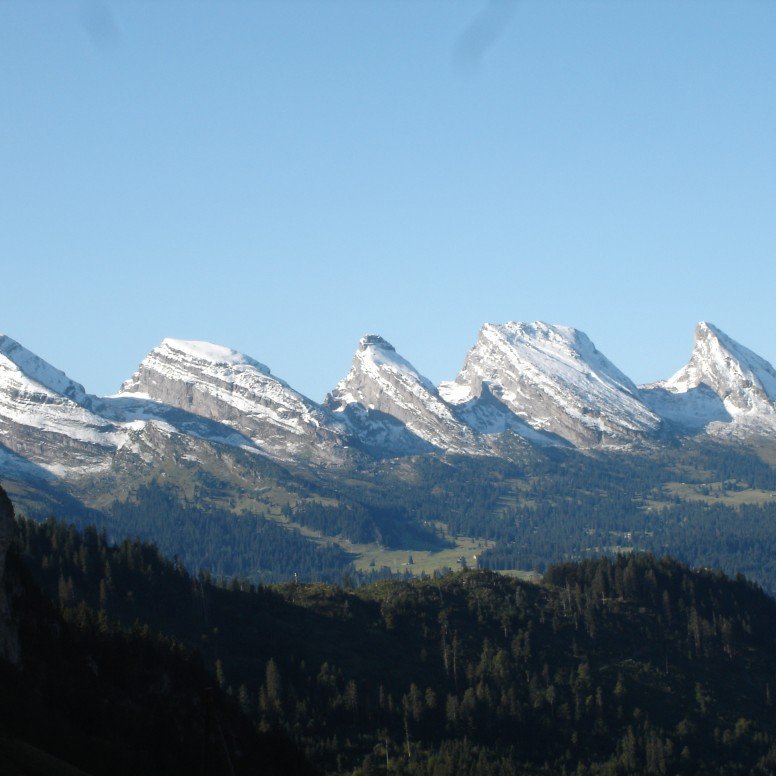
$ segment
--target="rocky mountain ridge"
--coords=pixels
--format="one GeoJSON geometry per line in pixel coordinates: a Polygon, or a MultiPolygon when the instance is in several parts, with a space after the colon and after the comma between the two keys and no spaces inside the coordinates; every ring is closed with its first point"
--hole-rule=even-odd
{"type": "Polygon", "coordinates": [[[601,353],[584,333],[570,327],[549,325],[541,322],[529,323],[510,322],[502,325],[487,324],[482,327],[477,341],[467,355],[463,369],[453,382],[443,383],[440,390],[451,403],[462,403],[480,395],[484,381],[508,409],[534,429],[554,434],[579,447],[617,446],[656,434],[662,421],[641,402],[637,387],[601,353]]]}
{"type": "Polygon", "coordinates": [[[379,418],[384,422],[401,424],[410,447],[410,435],[431,449],[441,449],[459,453],[478,453],[479,447],[473,429],[457,418],[452,409],[441,397],[436,387],[397,352],[393,346],[381,337],[371,334],[361,339],[349,372],[326,398],[325,404],[335,412],[345,412],[351,408],[349,415],[351,428],[364,441],[372,430],[369,426],[379,418]],[[352,411],[358,407],[358,415],[352,411]]]}
{"type": "Polygon", "coordinates": [[[344,424],[336,422],[324,409],[273,375],[268,367],[250,357],[233,350],[206,342],[166,339],[146,356],[133,376],[123,384],[116,399],[137,398],[178,409],[215,422],[237,432],[243,438],[226,443],[255,446],[256,450],[279,460],[306,460],[318,464],[344,462],[343,448],[347,445],[347,431],[344,424]]]}
{"type": "Polygon", "coordinates": [[[717,437],[773,436],[776,432],[776,371],[771,364],[747,348],[741,345],[710,323],[702,322],[696,326],[693,352],[688,363],[668,380],[641,387],[641,397],[657,413],[684,428],[700,428],[717,437]]]}
{"type": "Polygon", "coordinates": [[[708,434],[719,437],[776,436],[776,369],[709,323],[699,323],[690,362],[665,382],[638,387],[602,354],[585,334],[568,326],[511,322],[483,326],[456,379],[436,387],[381,337],[371,334],[360,340],[351,369],[320,405],[299,393],[255,359],[225,347],[205,342],[167,339],[151,351],[115,396],[97,397],[10,338],[0,336],[0,474],[20,478],[60,478],[65,480],[108,475],[120,464],[124,471],[160,464],[175,446],[192,465],[231,449],[287,464],[329,468],[347,467],[367,460],[436,452],[469,455],[500,455],[500,438],[507,433],[528,445],[561,445],[595,449],[659,444],[666,435],[708,434]]]}

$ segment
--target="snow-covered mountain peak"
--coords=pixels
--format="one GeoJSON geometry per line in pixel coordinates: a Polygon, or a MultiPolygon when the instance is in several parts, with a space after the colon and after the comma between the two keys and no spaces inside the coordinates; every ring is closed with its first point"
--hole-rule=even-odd
{"type": "Polygon", "coordinates": [[[776,438],[776,369],[707,321],[697,324],[690,361],[668,380],[639,388],[607,359],[584,333],[570,326],[512,321],[483,325],[456,381],[434,385],[381,336],[372,333],[360,339],[349,371],[321,405],[312,401],[275,376],[267,366],[236,350],[209,342],[168,338],[151,350],[117,396],[100,398],[86,393],[83,387],[11,338],[0,334],[0,459],[0,467],[19,466],[17,457],[41,472],[75,479],[111,469],[146,434],[169,433],[198,445],[225,445],[287,462],[327,467],[358,463],[366,453],[379,458],[441,451],[469,454],[509,454],[516,434],[532,444],[619,447],[647,439],[657,442],[661,431],[683,434],[704,432],[716,436],[776,438]]]}
{"type": "Polygon", "coordinates": [[[707,322],[700,322],[696,327],[692,354],[689,362],[668,380],[642,387],[641,392],[646,402],[664,416],[681,425],[707,429],[714,434],[771,433],[776,429],[776,371],[770,363],[734,340],[714,325],[707,322]]]}
{"type": "Polygon", "coordinates": [[[121,432],[118,427],[90,410],[90,399],[83,387],[8,336],[0,336],[0,445],[25,459],[42,471],[58,473],[69,472],[76,475],[105,468],[109,462],[112,451],[120,441],[121,432]]]}
{"type": "Polygon", "coordinates": [[[522,351],[525,358],[530,352],[532,360],[562,369],[570,369],[583,375],[593,374],[629,393],[635,393],[637,389],[634,383],[600,352],[585,333],[571,326],[550,324],[540,321],[531,323],[517,322],[508,322],[504,324],[484,324],[479,337],[497,342],[501,340],[516,351],[522,351]]]}
{"type": "Polygon", "coordinates": [[[600,352],[584,333],[569,326],[553,325],[538,321],[531,323],[513,321],[502,324],[485,324],[454,383],[443,384],[440,389],[447,400],[454,403],[463,403],[482,394],[482,382],[489,381],[498,392],[499,400],[533,428],[560,436],[578,445],[616,445],[656,432],[661,420],[639,400],[637,387],[600,352]]]}
{"type": "Polygon", "coordinates": [[[17,372],[29,380],[33,381],[45,389],[80,404],[85,400],[86,392],[82,385],[72,380],[63,372],[54,367],[24,347],[19,343],[7,335],[0,335],[0,359],[2,363],[4,372],[17,372]]]}
{"type": "Polygon", "coordinates": [[[701,384],[708,385],[724,399],[730,399],[732,409],[748,410],[754,400],[765,399],[771,402],[776,401],[776,371],[770,363],[731,338],[715,326],[707,322],[701,322],[696,326],[693,351],[689,363],[664,383],[665,388],[674,392],[684,392],[701,384]]]}
{"type": "Polygon", "coordinates": [[[273,375],[268,367],[252,358],[230,348],[206,342],[166,339],[144,358],[135,374],[123,384],[117,398],[133,396],[142,397],[204,417],[230,427],[254,442],[258,449],[281,460],[304,459],[327,463],[347,457],[342,436],[342,429],[329,413],[273,375]]]}
{"type": "Polygon", "coordinates": [[[370,334],[361,338],[353,362],[352,370],[361,371],[376,377],[381,371],[394,373],[402,379],[420,383],[429,392],[436,393],[436,389],[430,381],[417,371],[414,366],[397,352],[393,345],[379,335],[370,334]]]}
{"type": "Polygon", "coordinates": [[[358,350],[365,350],[368,348],[376,348],[387,351],[395,352],[395,347],[381,336],[376,334],[368,334],[359,339],[358,350]]]}
{"type": "MultiPolygon", "coordinates": [[[[383,426],[387,416],[405,425],[415,442],[419,439],[428,444],[442,449],[473,450],[477,447],[473,431],[455,417],[450,407],[441,399],[435,386],[408,361],[401,356],[390,343],[376,335],[368,335],[360,340],[349,372],[326,398],[325,404],[335,412],[346,412],[353,431],[366,446],[370,443],[366,435],[373,435],[378,419],[383,426]]],[[[392,439],[397,436],[392,430],[392,439]]]]}
{"type": "Polygon", "coordinates": [[[287,383],[272,375],[269,367],[253,358],[229,347],[204,341],[165,338],[159,345],[150,351],[141,363],[136,373],[122,385],[118,395],[143,393],[159,401],[166,401],[147,378],[152,374],[159,374],[193,386],[205,382],[213,382],[222,385],[239,384],[252,390],[260,385],[277,385],[287,388],[287,383]]]}

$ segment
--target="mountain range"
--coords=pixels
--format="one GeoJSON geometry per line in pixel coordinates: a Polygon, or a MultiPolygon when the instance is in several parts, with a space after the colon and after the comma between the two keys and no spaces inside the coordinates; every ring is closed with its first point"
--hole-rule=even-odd
{"type": "Polygon", "coordinates": [[[381,337],[369,334],[360,340],[350,370],[320,404],[302,395],[259,361],[228,348],[204,342],[164,339],[113,396],[98,397],[6,335],[0,338],[0,471],[7,475],[70,480],[111,474],[122,467],[154,467],[174,443],[181,457],[196,463],[203,448],[238,450],[288,464],[327,468],[354,465],[369,458],[390,458],[433,452],[499,456],[505,434],[528,445],[607,449],[659,444],[668,437],[705,434],[720,438],[776,437],[776,371],[769,363],[707,322],[698,323],[692,354],[687,364],[668,380],[638,387],[601,353],[584,333],[568,326],[513,322],[483,326],[456,379],[435,386],[381,337]]]}
{"type": "MultiPolygon", "coordinates": [[[[165,338],[112,396],[96,396],[7,336],[0,339],[0,654],[14,667],[4,714],[22,739],[80,765],[114,740],[120,750],[160,729],[189,731],[159,740],[157,758],[174,758],[187,773],[234,741],[234,751],[266,759],[275,750],[256,730],[285,730],[315,763],[331,763],[329,770],[375,772],[371,752],[394,758],[452,756],[451,739],[477,742],[475,773],[485,772],[483,756],[513,757],[506,769],[570,770],[579,756],[630,772],[704,773],[719,763],[738,763],[738,772],[773,772],[771,694],[773,601],[754,586],[637,553],[671,553],[692,566],[749,574],[772,595],[776,587],[776,373],[771,365],[706,322],[698,325],[690,361],[668,380],[638,387],[581,332],[566,326],[514,322],[483,326],[456,379],[435,386],[379,335],[360,340],[350,369],[320,404],[310,400],[251,357],[214,344],[165,338]],[[216,671],[215,681],[186,660],[179,645],[198,650],[216,671]],[[20,560],[27,562],[53,604],[22,584],[20,560]],[[74,524],[14,519],[4,487],[27,517],[63,517],[74,524]],[[387,577],[422,577],[416,582],[384,581],[349,592],[346,588],[387,577]],[[302,584],[306,580],[343,581],[343,590],[302,584]],[[211,727],[201,709],[219,709],[219,731],[211,727]],[[155,548],[125,537],[151,540],[174,561],[163,561],[155,548]],[[163,634],[151,663],[148,634],[163,634]],[[338,759],[346,737],[351,760],[338,759]],[[128,662],[127,644],[144,658],[128,662]],[[471,564],[480,571],[444,572],[471,564]],[[190,720],[162,729],[162,720],[190,720]],[[238,704],[251,723],[239,723],[238,704]]],[[[297,752],[286,745],[278,773],[289,773],[297,752]]],[[[118,754],[129,773],[154,770],[118,754]]],[[[0,761],[19,754],[0,736],[0,761]]]]}

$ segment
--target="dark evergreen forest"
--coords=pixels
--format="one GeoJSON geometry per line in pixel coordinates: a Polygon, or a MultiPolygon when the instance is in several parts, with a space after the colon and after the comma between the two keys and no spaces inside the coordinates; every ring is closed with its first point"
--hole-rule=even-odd
{"type": "MultiPolygon", "coordinates": [[[[776,721],[772,697],[776,675],[776,603],[751,582],[710,571],[692,571],[675,560],[638,553],[549,566],[542,584],[530,584],[487,571],[470,571],[414,581],[384,581],[350,590],[318,583],[259,586],[235,580],[221,585],[204,574],[192,577],[180,562],[165,560],[153,546],[130,540],[113,547],[97,529],[81,532],[50,520],[43,524],[19,523],[18,556],[82,649],[102,670],[104,649],[132,672],[138,660],[149,672],[157,662],[154,649],[207,673],[227,715],[246,720],[260,758],[262,741],[286,741],[285,757],[295,748],[321,773],[478,774],[536,773],[765,774],[776,770],[776,721]]],[[[180,733],[161,727],[160,737],[204,734],[183,708],[180,733]]],[[[77,696],[82,675],[76,673],[67,690],[77,696]]],[[[209,766],[209,773],[229,773],[226,761],[209,766]]],[[[86,768],[72,750],[56,754],[86,768]]],[[[240,736],[226,740],[230,754],[240,736]]]]}
{"type": "Polygon", "coordinates": [[[237,577],[267,582],[286,580],[295,574],[302,579],[338,582],[352,569],[350,556],[337,546],[312,542],[301,535],[298,530],[288,529],[257,515],[237,515],[224,509],[210,508],[205,509],[181,500],[176,491],[154,483],[137,489],[132,500],[116,501],[107,509],[100,512],[90,512],[73,522],[83,528],[94,524],[116,542],[127,536],[153,542],[166,555],[177,558],[183,565],[194,572],[203,569],[217,577],[237,577]]]}

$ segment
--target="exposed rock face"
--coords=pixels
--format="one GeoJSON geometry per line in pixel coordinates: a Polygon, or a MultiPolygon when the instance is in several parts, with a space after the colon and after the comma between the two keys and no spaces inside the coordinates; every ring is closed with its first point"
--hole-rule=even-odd
{"type": "Polygon", "coordinates": [[[728,336],[710,323],[702,322],[696,327],[693,351],[689,362],[670,379],[641,387],[641,394],[645,402],[677,425],[691,430],[704,428],[714,435],[771,435],[776,433],[776,372],[772,365],[728,336]]]}
{"type": "Polygon", "coordinates": [[[279,460],[306,460],[321,464],[339,462],[347,458],[347,442],[344,424],[339,423],[325,410],[271,374],[269,368],[249,357],[227,348],[203,342],[166,339],[143,360],[138,370],[122,387],[119,397],[145,398],[213,420],[232,428],[252,441],[258,449],[279,460]]]}
{"type": "Polygon", "coordinates": [[[0,487],[0,656],[16,665],[19,661],[19,652],[18,629],[14,620],[9,592],[13,587],[13,580],[9,580],[6,560],[8,551],[14,535],[15,525],[13,507],[4,490],[0,487]]]}
{"type": "MultiPolygon", "coordinates": [[[[571,327],[513,322],[500,325],[485,324],[457,379],[436,387],[379,335],[362,338],[349,372],[320,406],[296,391],[256,360],[230,349],[203,342],[166,339],[149,354],[117,396],[97,397],[7,336],[0,336],[0,473],[7,479],[59,487],[75,498],[110,492],[111,482],[129,482],[141,472],[150,477],[168,463],[172,449],[185,467],[201,467],[205,479],[225,477],[219,458],[223,451],[267,464],[264,456],[280,462],[322,467],[363,463],[365,453],[380,458],[440,451],[476,455],[503,455],[514,434],[532,445],[572,444],[578,447],[618,447],[655,439],[664,427],[678,434],[705,433],[743,438],[760,435],[776,438],[776,369],[709,323],[698,324],[691,361],[669,380],[638,388],[581,333],[571,327]]],[[[252,471],[261,467],[247,462],[238,479],[250,490],[252,471]]]]}
{"type": "Polygon", "coordinates": [[[73,381],[63,372],[55,368],[11,338],[5,335],[0,335],[0,354],[4,367],[24,376],[27,381],[31,381],[55,395],[64,397],[78,404],[83,404],[87,397],[86,393],[82,385],[73,381]]]}
{"type": "Polygon", "coordinates": [[[439,449],[414,433],[403,423],[386,412],[365,407],[358,403],[337,406],[336,401],[326,397],[327,406],[344,421],[354,444],[374,458],[388,458],[426,453],[439,449]]]}
{"type": "Polygon", "coordinates": [[[168,426],[183,434],[230,445],[251,446],[252,442],[229,427],[167,405],[134,396],[99,398],[86,393],[83,387],[8,337],[1,336],[0,344],[0,471],[21,473],[37,479],[49,479],[53,476],[60,476],[70,480],[98,475],[110,469],[117,452],[150,422],[168,426]]]}
{"type": "Polygon", "coordinates": [[[113,451],[121,440],[120,431],[115,425],[87,409],[87,397],[82,387],[7,336],[0,336],[0,445],[55,474],[91,472],[108,466],[113,451]]]}
{"type": "Polygon", "coordinates": [[[488,437],[510,431],[528,441],[541,446],[566,444],[565,440],[553,435],[536,430],[518,417],[499,397],[502,391],[500,386],[493,387],[486,381],[482,381],[480,388],[480,394],[456,404],[454,400],[462,394],[450,387],[455,383],[443,383],[440,387],[440,395],[444,398],[449,395],[456,416],[483,437],[486,442],[488,437]]]}
{"type": "Polygon", "coordinates": [[[463,404],[482,394],[482,383],[488,382],[492,391],[502,403],[533,429],[558,436],[579,447],[616,446],[640,440],[656,433],[661,428],[661,419],[643,404],[633,383],[598,351],[586,335],[570,327],[550,325],[541,322],[529,323],[510,322],[502,325],[487,324],[481,329],[477,342],[467,355],[464,366],[454,382],[441,384],[440,391],[450,403],[463,404]]]}
{"type": "Polygon", "coordinates": [[[361,339],[349,372],[326,398],[325,405],[336,413],[344,413],[354,433],[365,446],[374,445],[380,437],[390,439],[391,447],[399,453],[421,452],[433,448],[458,452],[478,452],[479,445],[473,430],[456,417],[452,409],[440,396],[436,388],[405,359],[397,353],[394,347],[380,336],[368,335],[361,339]]]}

